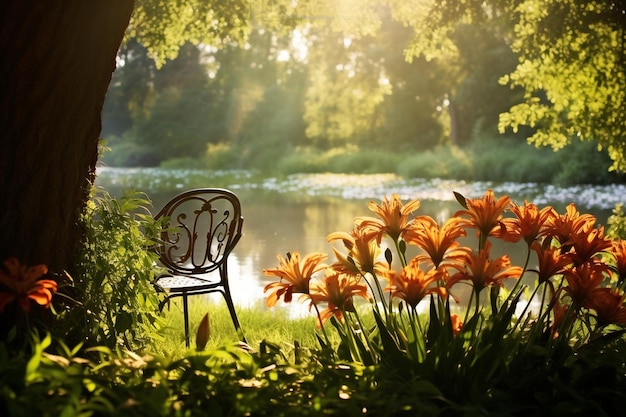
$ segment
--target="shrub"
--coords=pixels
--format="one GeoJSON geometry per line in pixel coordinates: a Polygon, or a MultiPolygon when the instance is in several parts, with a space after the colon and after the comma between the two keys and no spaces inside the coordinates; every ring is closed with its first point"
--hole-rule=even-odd
{"type": "Polygon", "coordinates": [[[313,148],[301,148],[297,151],[275,162],[274,166],[278,171],[285,174],[304,173],[319,173],[327,171],[328,158],[324,153],[313,148]]]}
{"type": "Polygon", "coordinates": [[[328,168],[325,170],[331,172],[344,173],[392,173],[396,171],[398,163],[404,157],[400,154],[379,150],[357,150],[350,152],[339,153],[336,155],[328,157],[328,168]]]}
{"type": "Polygon", "coordinates": [[[241,150],[234,146],[224,143],[218,143],[214,144],[212,143],[207,145],[207,148],[205,156],[205,167],[213,170],[232,169],[239,168],[241,157],[241,150]]]}
{"type": "Polygon", "coordinates": [[[563,186],[579,184],[608,184],[619,180],[620,176],[614,173],[608,172],[612,162],[606,151],[604,152],[599,151],[596,143],[590,142],[574,141],[556,154],[559,171],[553,178],[553,182],[563,186]]]}
{"type": "Polygon", "coordinates": [[[157,254],[151,250],[158,235],[159,225],[152,217],[149,211],[149,200],[141,194],[129,191],[119,199],[114,199],[105,191],[98,189],[81,218],[84,226],[84,239],[77,263],[71,296],[78,301],[66,303],[66,308],[56,322],[58,327],[54,334],[71,343],[83,342],[90,346],[97,345],[113,346],[122,345],[136,349],[146,345],[150,340],[149,336],[158,321],[158,297],[152,285],[156,269],[157,254]]]}
{"type": "Polygon", "coordinates": [[[618,204],[613,210],[613,214],[608,218],[607,225],[608,223],[607,235],[615,239],[626,239],[626,213],[623,204],[618,204]]]}
{"type": "Polygon", "coordinates": [[[460,148],[452,146],[442,146],[424,152],[416,153],[405,158],[398,166],[396,173],[407,178],[433,178],[456,179],[460,178],[467,179],[473,178],[473,164],[472,155],[460,148]]]}
{"type": "Polygon", "coordinates": [[[160,163],[158,167],[165,169],[176,169],[199,170],[205,170],[209,167],[207,161],[203,158],[176,158],[174,159],[168,159],[160,163]]]}

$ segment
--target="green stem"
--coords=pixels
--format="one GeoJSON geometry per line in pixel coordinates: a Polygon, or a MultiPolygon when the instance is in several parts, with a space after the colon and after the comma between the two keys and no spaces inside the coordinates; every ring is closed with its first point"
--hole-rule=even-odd
{"type": "Polygon", "coordinates": [[[321,320],[321,315],[318,307],[316,304],[312,304],[315,308],[318,320],[319,324],[320,322],[320,327],[322,331],[324,337],[328,347],[331,347],[330,341],[325,329],[324,325],[321,320]]]}
{"type": "Polygon", "coordinates": [[[565,314],[565,317],[558,329],[558,336],[556,339],[552,339],[548,345],[548,360],[552,359],[552,354],[557,351],[557,346],[563,343],[569,343],[569,342],[573,328],[573,325],[577,316],[578,308],[572,304],[571,304],[565,314]]]}
{"type": "MultiPolygon", "coordinates": [[[[379,281],[377,277],[374,273],[371,273],[372,280],[374,281],[381,304],[382,304],[385,316],[385,319],[387,319],[388,313],[387,305],[382,288],[379,281]]],[[[376,297],[374,297],[374,301],[376,301],[376,297]]]]}
{"type": "Polygon", "coordinates": [[[475,296],[475,310],[474,314],[477,315],[479,314],[480,310],[479,299],[480,301],[480,294],[481,290],[474,288],[475,296]]]}
{"type": "Polygon", "coordinates": [[[487,241],[488,235],[481,232],[479,235],[479,248],[478,246],[479,251],[483,249],[485,246],[487,241]]]}
{"type": "Polygon", "coordinates": [[[367,349],[372,361],[372,363],[376,363],[376,358],[374,358],[374,351],[370,343],[369,336],[366,332],[366,328],[364,327],[359,315],[358,312],[354,311],[354,316],[355,316],[361,330],[361,334],[363,335],[363,339],[365,340],[365,344],[367,347],[367,349]]]}
{"type": "Polygon", "coordinates": [[[511,291],[507,297],[506,301],[505,302],[507,306],[514,293],[518,290],[521,285],[522,279],[528,267],[529,262],[531,253],[531,246],[527,244],[527,252],[526,257],[522,271],[519,278],[518,279],[511,291]]]}
{"type": "Polygon", "coordinates": [[[355,337],[354,332],[354,327],[349,323],[350,319],[348,313],[341,309],[342,314],[344,318],[344,324],[349,344],[349,350],[351,353],[353,360],[357,362],[363,363],[362,356],[361,358],[360,352],[356,345],[355,337]]]}
{"type": "Polygon", "coordinates": [[[401,251],[400,246],[400,239],[396,239],[394,242],[396,252],[399,256],[401,263],[402,268],[406,267],[407,265],[405,254],[401,251]]]}
{"type": "Polygon", "coordinates": [[[424,335],[424,331],[416,308],[412,308],[411,312],[412,316],[411,325],[414,335],[416,344],[419,350],[418,352],[418,361],[422,362],[425,358],[426,354],[425,347],[423,341],[423,337],[419,337],[424,335]],[[417,331],[416,329],[414,323],[417,325],[417,331]]]}
{"type": "MultiPolygon", "coordinates": [[[[463,322],[466,323],[467,323],[470,315],[470,311],[472,302],[476,293],[472,287],[471,295],[470,293],[470,298],[467,305],[465,315],[463,322]]],[[[476,311],[478,310],[477,308],[476,311]]]]}

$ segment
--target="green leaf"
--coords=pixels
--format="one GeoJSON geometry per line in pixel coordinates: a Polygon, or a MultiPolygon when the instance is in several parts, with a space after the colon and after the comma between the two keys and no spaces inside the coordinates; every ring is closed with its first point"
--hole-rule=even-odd
{"type": "Polygon", "coordinates": [[[411,369],[411,364],[405,351],[400,348],[394,336],[389,330],[378,311],[374,311],[374,316],[378,327],[382,345],[381,360],[383,361],[389,366],[399,373],[405,373],[411,369]]]}

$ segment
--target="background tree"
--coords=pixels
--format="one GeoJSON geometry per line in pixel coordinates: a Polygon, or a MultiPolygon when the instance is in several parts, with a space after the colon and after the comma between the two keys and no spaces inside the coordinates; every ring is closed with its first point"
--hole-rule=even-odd
{"type": "Polygon", "coordinates": [[[524,125],[537,129],[528,141],[539,146],[550,146],[557,151],[575,140],[595,141],[600,149],[605,148],[613,161],[611,169],[626,172],[626,52],[626,2],[609,0],[599,1],[526,0],[519,4],[520,19],[515,28],[515,37],[511,48],[520,55],[520,63],[510,75],[503,78],[502,82],[523,88],[525,92],[523,102],[514,106],[500,117],[501,132],[510,127],[515,130],[524,125]]]}
{"type": "Polygon", "coordinates": [[[511,50],[519,56],[519,62],[513,72],[501,78],[501,83],[524,89],[523,102],[512,107],[500,117],[499,128],[502,133],[509,128],[516,132],[522,125],[533,129],[528,138],[531,143],[550,146],[559,149],[577,139],[594,142],[601,148],[606,148],[613,162],[612,170],[626,171],[626,131],[624,127],[626,86],[624,50],[626,5],[624,1],[604,0],[567,1],[555,0],[461,0],[453,2],[405,2],[394,0],[392,5],[395,15],[415,30],[414,40],[407,52],[409,56],[423,55],[428,58],[447,59],[459,52],[453,40],[464,23],[488,27],[502,39],[506,40],[511,50]]]}
{"type": "Polygon", "coordinates": [[[108,89],[104,105],[102,118],[107,121],[102,126],[102,137],[119,137],[133,126],[133,119],[140,117],[145,111],[147,104],[151,102],[153,79],[157,71],[154,60],[148,56],[146,48],[135,40],[131,40],[124,43],[118,53],[117,66],[108,89]]]}
{"type": "Polygon", "coordinates": [[[380,115],[379,109],[386,95],[392,92],[380,58],[369,53],[368,49],[376,46],[370,37],[353,37],[341,32],[336,32],[328,27],[320,27],[311,34],[312,46],[309,53],[312,64],[309,70],[308,88],[306,93],[304,119],[307,125],[306,134],[313,144],[326,148],[365,144],[371,143],[375,138],[371,136],[376,133],[383,121],[380,115]]]}

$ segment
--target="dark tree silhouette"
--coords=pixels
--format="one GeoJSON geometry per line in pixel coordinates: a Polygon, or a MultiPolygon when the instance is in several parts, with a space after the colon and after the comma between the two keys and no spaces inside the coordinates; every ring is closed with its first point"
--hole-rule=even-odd
{"type": "Polygon", "coordinates": [[[46,263],[52,270],[71,269],[81,234],[78,219],[87,200],[98,154],[98,143],[101,127],[101,112],[104,99],[116,63],[116,54],[133,10],[133,0],[5,0],[0,5],[0,178],[0,260],[12,255],[27,264],[46,263]]]}

